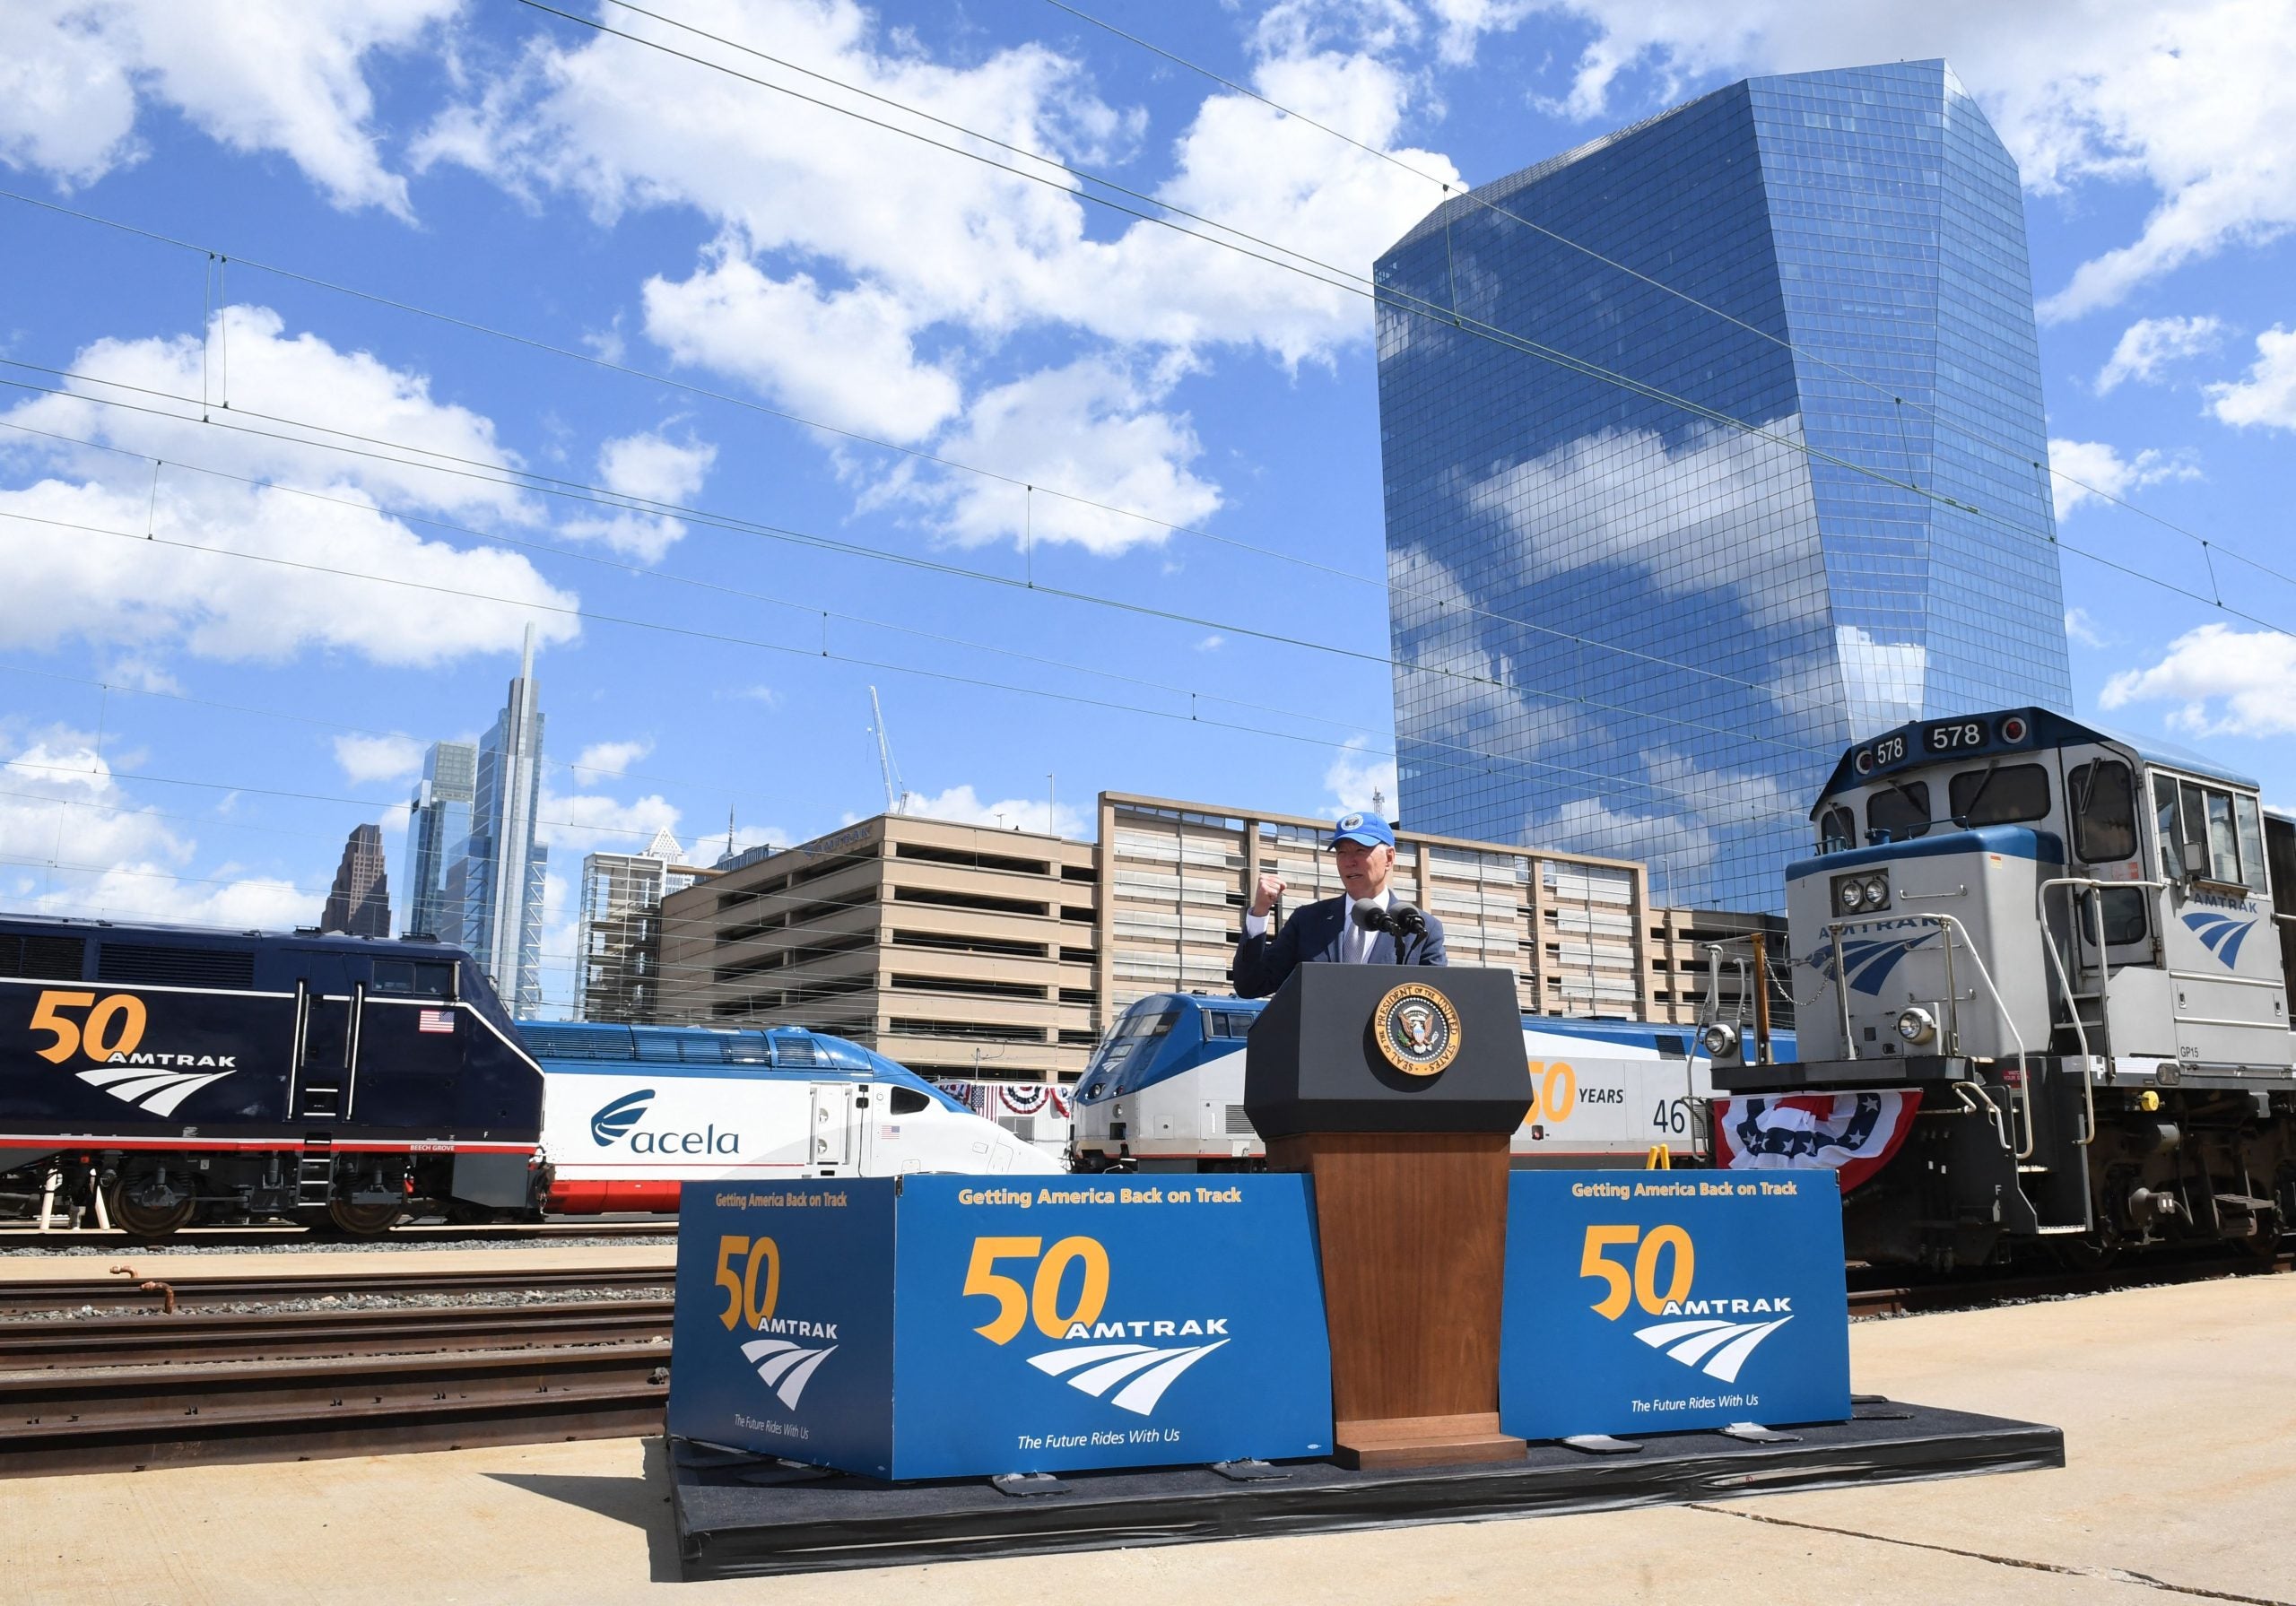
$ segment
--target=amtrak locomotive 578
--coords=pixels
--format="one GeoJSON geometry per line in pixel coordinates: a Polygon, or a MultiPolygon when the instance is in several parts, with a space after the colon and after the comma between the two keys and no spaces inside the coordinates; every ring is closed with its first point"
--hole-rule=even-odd
{"type": "Polygon", "coordinates": [[[52,1220],[83,1211],[142,1237],[162,1237],[191,1222],[282,1217],[361,1235],[383,1231],[412,1207],[471,1216],[526,1211],[538,1199],[543,1079],[481,971],[460,951],[425,942],[239,933],[112,923],[0,918],[0,1210],[52,1220]]]}
{"type": "Polygon", "coordinates": [[[1857,1258],[1948,1266],[2001,1259],[2021,1245],[2051,1245],[2076,1263],[2161,1242],[2232,1241],[2268,1253],[2296,1215],[2296,1061],[2288,1004],[2296,977],[2296,825],[2263,811],[2255,784],[2198,755],[2030,708],[1911,724],[1848,751],[1813,810],[1819,851],[1786,871],[1800,1056],[1761,1064],[1727,1022],[1706,1029],[1716,1060],[1717,1128],[1740,1164],[1791,1163],[1813,1151],[1857,1159],[1843,1171],[1848,1254],[1857,1258]]]}

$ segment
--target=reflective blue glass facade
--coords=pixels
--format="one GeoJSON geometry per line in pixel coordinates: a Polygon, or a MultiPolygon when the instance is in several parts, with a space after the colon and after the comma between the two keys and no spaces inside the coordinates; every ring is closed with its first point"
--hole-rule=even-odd
{"type": "Polygon", "coordinates": [[[2022,705],[2068,708],[2070,686],[2022,201],[2014,162],[1943,61],[1746,80],[1444,204],[1379,260],[1378,356],[1402,817],[1413,829],[1647,859],[1656,899],[1696,907],[1779,908],[1784,862],[1808,844],[1807,806],[1843,747],[1920,716],[2022,705]]]}

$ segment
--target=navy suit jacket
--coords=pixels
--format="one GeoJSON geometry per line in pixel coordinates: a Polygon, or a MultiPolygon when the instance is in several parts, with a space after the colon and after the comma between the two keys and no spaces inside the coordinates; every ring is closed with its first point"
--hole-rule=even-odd
{"type": "MultiPolygon", "coordinates": [[[[1258,998],[1273,994],[1302,962],[1342,962],[1342,942],[1352,909],[1352,900],[1344,895],[1305,904],[1276,930],[1256,937],[1247,936],[1239,942],[1229,977],[1239,997],[1258,998]]],[[[1376,933],[1366,963],[1448,966],[1441,923],[1430,913],[1424,937],[1402,938],[1403,951],[1398,956],[1396,934],[1376,933]]]]}

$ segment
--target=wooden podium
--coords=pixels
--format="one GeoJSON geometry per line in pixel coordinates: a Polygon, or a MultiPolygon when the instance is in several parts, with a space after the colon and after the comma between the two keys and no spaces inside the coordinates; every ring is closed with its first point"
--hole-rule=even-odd
{"type": "Polygon", "coordinates": [[[1509,1142],[1533,1099],[1511,971],[1315,963],[1301,965],[1269,1003],[1248,1037],[1245,1107],[1267,1142],[1270,1168],[1309,1173],[1313,1191],[1332,1361],[1336,1460],[1352,1468],[1405,1467],[1519,1459],[1526,1444],[1499,1431],[1498,1380],[1509,1142]]]}

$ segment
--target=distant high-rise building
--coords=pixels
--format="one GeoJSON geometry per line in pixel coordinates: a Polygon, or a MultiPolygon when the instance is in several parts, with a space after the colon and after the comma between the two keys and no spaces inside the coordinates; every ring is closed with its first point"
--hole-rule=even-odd
{"type": "Polygon", "coordinates": [[[659,1020],[661,906],[663,898],[713,874],[714,871],[681,863],[683,851],[674,837],[664,827],[641,854],[593,853],[585,857],[577,926],[580,946],[577,958],[576,1007],[580,1018],[593,1021],[646,1024],[659,1020]]]}
{"type": "Polygon", "coordinates": [[[461,940],[462,915],[459,902],[449,905],[445,895],[449,871],[465,852],[471,828],[478,749],[474,743],[441,742],[431,744],[425,760],[422,777],[411,800],[406,846],[400,885],[406,916],[402,933],[461,940]]]}
{"type": "Polygon", "coordinates": [[[390,935],[390,916],[384,846],[379,825],[366,822],[354,828],[349,838],[319,924],[323,932],[381,938],[390,935]]]}
{"type": "Polygon", "coordinates": [[[1379,259],[1378,361],[1401,814],[1413,829],[1647,860],[1657,898],[1678,907],[1776,909],[1787,859],[1813,846],[1805,812],[1848,744],[1909,719],[2016,706],[2067,707],[2070,680],[2022,195],[2013,159],[1944,62],[1934,60],[1744,80],[1443,204],[1379,259]]]}
{"type": "Polygon", "coordinates": [[[477,747],[468,841],[447,875],[442,902],[460,911],[460,938],[516,1011],[533,1012],[541,1003],[539,951],[548,849],[534,841],[544,730],[534,673],[535,630],[526,627],[519,675],[509,683],[505,707],[477,747]]]}

